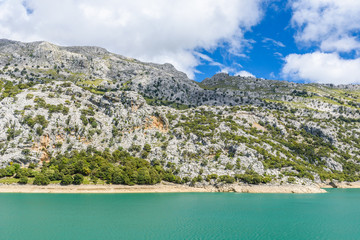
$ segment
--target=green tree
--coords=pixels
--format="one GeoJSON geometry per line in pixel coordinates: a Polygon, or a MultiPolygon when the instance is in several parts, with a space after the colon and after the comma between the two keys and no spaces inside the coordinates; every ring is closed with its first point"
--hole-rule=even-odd
{"type": "Polygon", "coordinates": [[[22,176],[22,178],[21,176],[18,182],[20,184],[27,184],[28,182],[28,178],[26,176],[22,176]]]}
{"type": "Polygon", "coordinates": [[[73,184],[75,185],[79,185],[83,183],[84,179],[83,175],[79,174],[76,174],[75,173],[74,178],[73,184]]]}
{"type": "Polygon", "coordinates": [[[48,185],[50,183],[50,179],[48,177],[41,173],[37,174],[39,175],[36,175],[34,180],[33,185],[48,185]]]}
{"type": "Polygon", "coordinates": [[[61,181],[60,184],[63,185],[68,185],[72,184],[74,180],[72,176],[70,175],[65,175],[61,181]]]}

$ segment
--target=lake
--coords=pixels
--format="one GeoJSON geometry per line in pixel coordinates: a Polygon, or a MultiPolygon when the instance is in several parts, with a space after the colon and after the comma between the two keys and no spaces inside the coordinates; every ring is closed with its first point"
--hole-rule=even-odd
{"type": "Polygon", "coordinates": [[[20,239],[34,240],[45,239],[146,239],[294,239],[360,239],[360,189],[328,189],[329,193],[321,194],[257,194],[235,193],[167,193],[121,194],[38,194],[0,193],[0,239],[7,239],[11,240],[20,239]]]}

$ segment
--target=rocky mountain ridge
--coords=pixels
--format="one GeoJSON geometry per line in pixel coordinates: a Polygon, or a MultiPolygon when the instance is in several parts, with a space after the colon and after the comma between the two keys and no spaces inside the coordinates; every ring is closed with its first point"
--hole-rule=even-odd
{"type": "Polygon", "coordinates": [[[359,180],[360,164],[360,125],[360,90],[358,85],[339,85],[303,84],[243,77],[235,77],[220,73],[199,83],[193,81],[169,64],[163,65],[143,62],[111,53],[99,47],[62,47],[46,42],[24,43],[0,39],[0,158],[3,168],[12,163],[28,164],[48,161],[62,154],[89,149],[104,151],[126,150],[132,155],[152,163],[157,162],[180,178],[192,179],[200,184],[207,182],[226,181],[239,175],[248,176],[247,182],[285,182],[306,183],[326,181],[334,179],[352,181],[359,180]]]}

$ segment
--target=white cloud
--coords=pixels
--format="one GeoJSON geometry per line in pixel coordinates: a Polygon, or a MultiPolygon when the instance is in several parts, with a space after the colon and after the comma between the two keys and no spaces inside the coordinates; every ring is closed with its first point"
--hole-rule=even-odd
{"type": "Polygon", "coordinates": [[[265,38],[261,41],[264,43],[269,43],[269,42],[278,47],[286,47],[281,41],[277,41],[273,39],[269,38],[265,38]]]}
{"type": "Polygon", "coordinates": [[[233,73],[237,71],[236,68],[237,67],[242,67],[241,64],[236,63],[232,64],[236,66],[235,67],[231,66],[228,66],[214,60],[210,57],[208,55],[197,52],[194,52],[194,55],[201,61],[201,65],[204,62],[211,66],[215,66],[221,69],[217,73],[223,72],[221,73],[233,73]]]}
{"type": "Polygon", "coordinates": [[[291,54],[286,57],[285,62],[286,62],[282,70],[282,72],[285,76],[294,79],[302,79],[307,80],[311,82],[321,83],[344,84],[356,83],[360,83],[360,59],[352,59],[348,60],[340,58],[337,53],[331,53],[313,52],[315,53],[302,54],[304,55],[296,54],[291,54]]]}
{"type": "Polygon", "coordinates": [[[359,41],[353,35],[360,30],[360,1],[356,0],[291,0],[291,6],[293,10],[292,25],[298,28],[298,32],[296,36],[296,40],[301,43],[308,44],[315,44],[320,47],[321,50],[326,51],[348,52],[360,48],[359,41]]]}
{"type": "Polygon", "coordinates": [[[255,78],[255,76],[249,72],[243,70],[239,72],[238,71],[235,75],[234,73],[235,76],[250,77],[255,78]]]}
{"type": "Polygon", "coordinates": [[[298,30],[295,39],[298,43],[317,49],[315,53],[309,53],[301,55],[297,54],[291,54],[286,57],[282,72],[283,76],[292,79],[303,79],[311,82],[341,84],[360,83],[360,57],[359,59],[360,47],[359,35],[360,27],[360,1],[348,0],[291,0],[290,4],[293,11],[292,24],[298,30]],[[340,54],[347,54],[354,57],[351,59],[341,58],[340,54]]]}
{"type": "Polygon", "coordinates": [[[283,57],[284,57],[282,53],[278,52],[275,52],[274,55],[275,56],[278,58],[283,59],[283,57]]]}
{"type": "Polygon", "coordinates": [[[207,62],[214,62],[214,60],[212,58],[205,54],[203,54],[199,52],[194,52],[193,54],[199,58],[207,62]]]}
{"type": "Polygon", "coordinates": [[[230,74],[236,72],[236,69],[232,67],[230,67],[226,66],[222,64],[220,65],[215,65],[220,67],[220,71],[216,72],[219,73],[225,73],[230,74]]]}
{"type": "Polygon", "coordinates": [[[325,51],[332,51],[347,52],[351,52],[349,51],[360,49],[360,42],[355,39],[357,38],[353,37],[350,37],[347,36],[337,39],[332,38],[326,39],[325,40],[321,42],[320,49],[324,50],[325,51]]]}
{"type": "Polygon", "coordinates": [[[59,1],[37,0],[0,0],[0,37],[23,41],[44,40],[63,45],[94,45],[104,47],[111,51],[127,56],[137,58],[144,61],[150,61],[162,63],[169,62],[175,65],[179,69],[186,72],[189,76],[193,78],[194,69],[199,63],[198,57],[194,56],[195,49],[202,48],[210,51],[225,42],[229,44],[229,50],[234,54],[241,54],[244,43],[243,34],[260,21],[262,15],[261,6],[261,0],[156,0],[152,1],[140,0],[109,0],[105,1],[93,0],[67,0],[59,1]],[[30,8],[33,12],[28,14],[30,8]]]}

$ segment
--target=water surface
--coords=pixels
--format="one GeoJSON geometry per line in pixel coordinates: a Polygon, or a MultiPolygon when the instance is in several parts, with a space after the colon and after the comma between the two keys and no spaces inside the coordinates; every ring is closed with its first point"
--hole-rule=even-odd
{"type": "Polygon", "coordinates": [[[0,239],[26,239],[30,240],[49,239],[147,239],[294,239],[360,239],[360,189],[328,189],[329,193],[323,194],[255,194],[233,193],[157,193],[135,194],[34,194],[0,193],[0,239]]]}

